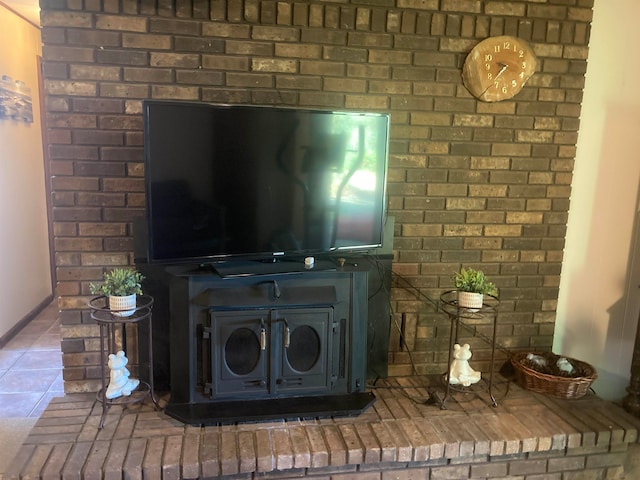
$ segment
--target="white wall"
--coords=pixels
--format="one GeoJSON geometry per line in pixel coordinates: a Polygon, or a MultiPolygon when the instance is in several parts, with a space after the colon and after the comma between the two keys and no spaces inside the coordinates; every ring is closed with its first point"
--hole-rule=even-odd
{"type": "Polygon", "coordinates": [[[34,123],[27,123],[6,119],[0,119],[0,303],[2,310],[0,317],[0,338],[44,301],[52,293],[49,255],[43,156],[38,93],[37,56],[41,54],[40,30],[0,5],[0,75],[9,75],[15,80],[22,80],[31,90],[34,114],[34,123]]]}
{"type": "Polygon", "coordinates": [[[589,362],[598,370],[599,378],[594,384],[595,393],[612,400],[624,398],[630,375],[630,368],[640,305],[640,243],[637,230],[640,177],[640,94],[637,81],[640,76],[640,64],[636,50],[640,42],[640,31],[637,27],[637,20],[640,16],[640,3],[636,0],[595,0],[591,39],[571,199],[553,351],[589,362]]]}

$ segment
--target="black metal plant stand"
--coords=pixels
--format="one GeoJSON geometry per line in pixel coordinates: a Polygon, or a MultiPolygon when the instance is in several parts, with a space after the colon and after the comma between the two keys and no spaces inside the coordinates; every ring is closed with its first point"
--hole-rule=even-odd
{"type": "MultiPolygon", "coordinates": [[[[446,402],[453,390],[458,388],[450,385],[449,378],[453,359],[453,348],[456,343],[459,343],[458,337],[460,324],[461,319],[481,319],[487,317],[492,317],[491,355],[489,377],[487,382],[489,395],[493,406],[497,407],[498,404],[493,393],[493,383],[496,340],[497,310],[500,302],[498,298],[491,295],[485,294],[482,307],[478,309],[471,309],[460,306],[457,299],[457,290],[451,290],[443,293],[440,297],[440,302],[442,310],[447,314],[451,322],[447,370],[443,377],[445,385],[445,393],[440,403],[442,409],[446,409],[446,402]]],[[[463,392],[471,391],[471,387],[464,387],[463,392]]]]}
{"type": "MultiPolygon", "coordinates": [[[[152,315],[153,297],[146,295],[137,296],[137,303],[133,314],[125,317],[116,315],[114,311],[108,308],[108,298],[104,296],[93,297],[89,302],[91,318],[100,326],[101,388],[97,393],[97,398],[102,404],[102,414],[98,429],[103,429],[107,409],[112,405],[125,405],[143,402],[149,395],[156,408],[160,408],[155,395],[153,379],[152,315]],[[128,396],[122,396],[112,399],[106,399],[106,393],[109,381],[109,373],[107,368],[108,354],[115,354],[119,350],[117,340],[117,333],[120,332],[122,337],[122,350],[126,351],[126,326],[138,323],[143,321],[148,321],[148,382],[141,380],[137,388],[128,396]]],[[[137,366],[140,367],[140,360],[137,366]]]]}

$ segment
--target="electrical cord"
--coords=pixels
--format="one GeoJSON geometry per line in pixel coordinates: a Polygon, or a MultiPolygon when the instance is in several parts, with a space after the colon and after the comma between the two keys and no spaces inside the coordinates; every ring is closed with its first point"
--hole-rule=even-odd
{"type": "MultiPolygon", "coordinates": [[[[445,313],[439,300],[435,300],[411,283],[409,279],[386,267],[375,255],[369,254],[364,258],[375,267],[381,280],[376,290],[369,298],[374,296],[384,289],[387,294],[387,298],[390,298],[390,292],[382,280],[386,271],[389,271],[394,282],[394,287],[400,288],[413,294],[417,300],[423,301],[432,306],[436,313],[445,313]]],[[[389,313],[390,319],[398,333],[401,347],[408,354],[411,370],[415,376],[421,376],[418,371],[411,351],[406,340],[404,330],[394,314],[393,306],[391,300],[389,300],[389,313]]],[[[416,403],[423,404],[437,403],[432,394],[427,391],[427,398],[415,397],[408,395],[404,390],[419,388],[429,388],[429,386],[418,387],[414,386],[403,387],[399,386],[391,386],[379,387],[376,385],[380,377],[379,375],[369,387],[373,389],[380,388],[385,388],[399,391],[405,397],[416,403]]],[[[480,338],[488,344],[494,344],[493,339],[479,332],[475,326],[468,324],[461,318],[459,324],[474,336],[480,338]]],[[[493,345],[510,359],[512,355],[509,349],[497,342],[493,345]]],[[[503,396],[504,397],[509,393],[509,386],[511,382],[507,380],[507,387],[503,396]]]]}
{"type": "MultiPolygon", "coordinates": [[[[409,279],[389,268],[374,254],[366,254],[363,259],[370,263],[372,267],[376,269],[380,280],[375,290],[367,298],[372,298],[383,290],[387,294],[388,302],[389,319],[399,335],[400,346],[408,356],[413,375],[419,378],[427,376],[419,373],[413,357],[413,353],[406,340],[403,327],[399,324],[390,299],[390,292],[384,281],[385,273],[390,272],[393,287],[409,292],[417,299],[425,302],[433,308],[435,313],[447,314],[443,309],[440,301],[432,298],[426,294],[419,288],[412,284],[409,279]]],[[[381,378],[379,374],[373,382],[367,386],[371,389],[385,389],[395,391],[416,404],[429,405],[443,405],[432,391],[433,385],[405,386],[396,386],[390,385],[380,386],[376,385],[381,378]],[[408,394],[406,390],[414,390],[421,388],[427,389],[426,396],[415,396],[408,394]]],[[[489,344],[493,344],[493,339],[479,332],[475,326],[467,324],[464,319],[460,319],[460,325],[474,336],[479,338],[489,344]]],[[[510,358],[513,354],[505,347],[496,341],[495,347],[510,358]]],[[[500,400],[509,393],[510,380],[506,380],[507,386],[500,400]]],[[[460,398],[456,398],[456,404],[463,411],[469,410],[462,407],[460,398]]],[[[369,341],[372,346],[375,339],[375,328],[369,341]]],[[[483,408],[488,408],[488,404],[483,408]]]]}
{"type": "Polygon", "coordinates": [[[399,334],[400,343],[404,346],[405,350],[408,355],[412,369],[413,375],[419,375],[413,359],[413,355],[406,342],[403,329],[401,327],[398,323],[395,317],[392,303],[390,299],[390,292],[383,281],[385,272],[389,271],[393,277],[394,273],[392,269],[387,269],[385,266],[376,255],[369,254],[364,257],[369,263],[376,267],[378,271],[378,276],[380,279],[380,283],[374,295],[378,293],[380,290],[384,290],[388,299],[389,317],[390,321],[392,321],[396,328],[399,334]]]}
{"type": "MultiPolygon", "coordinates": [[[[427,302],[429,304],[434,308],[436,313],[446,313],[443,310],[439,300],[435,300],[426,294],[417,287],[412,284],[408,278],[398,273],[393,271],[393,269],[388,269],[392,276],[396,281],[395,287],[400,288],[413,294],[416,299],[427,302]]],[[[461,325],[475,336],[490,344],[493,344],[493,339],[477,331],[475,326],[467,324],[462,318],[459,323],[461,325]]],[[[506,347],[497,342],[496,343],[496,348],[510,358],[512,355],[511,351],[506,347]]],[[[377,267],[383,269],[387,268],[383,264],[379,263],[377,267]]],[[[396,320],[395,322],[396,328],[400,328],[396,320]]],[[[403,333],[399,331],[399,332],[403,338],[403,333]]],[[[406,348],[406,342],[403,342],[406,348]]]]}

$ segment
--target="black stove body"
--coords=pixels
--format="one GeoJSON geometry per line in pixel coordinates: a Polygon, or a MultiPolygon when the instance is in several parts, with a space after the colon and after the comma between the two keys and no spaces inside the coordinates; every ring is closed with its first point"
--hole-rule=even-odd
{"type": "Polygon", "coordinates": [[[165,412],[185,423],[202,425],[242,421],[359,414],[374,401],[373,395],[365,391],[367,372],[367,270],[337,268],[333,269],[225,277],[207,269],[167,269],[169,277],[169,360],[171,396],[165,412]]]}

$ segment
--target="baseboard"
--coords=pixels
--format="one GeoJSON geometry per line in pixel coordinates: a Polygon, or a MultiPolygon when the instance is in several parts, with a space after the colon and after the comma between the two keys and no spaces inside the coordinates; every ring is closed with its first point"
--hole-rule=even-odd
{"type": "Polygon", "coordinates": [[[53,294],[49,295],[39,304],[19,321],[4,335],[0,337],[0,348],[4,348],[4,346],[18,334],[23,328],[46,308],[53,300],[53,294]]]}

